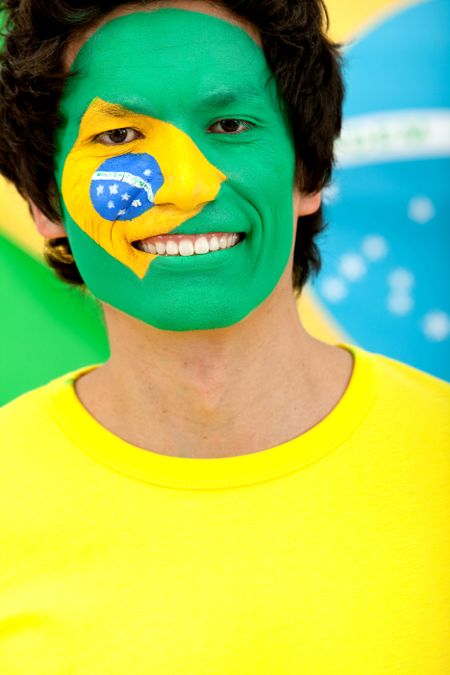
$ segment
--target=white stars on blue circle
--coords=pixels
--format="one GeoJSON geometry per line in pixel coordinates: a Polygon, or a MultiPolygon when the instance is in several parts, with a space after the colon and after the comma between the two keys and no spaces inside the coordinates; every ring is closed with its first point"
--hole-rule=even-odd
{"type": "Polygon", "coordinates": [[[356,282],[366,275],[367,271],[367,267],[365,261],[359,254],[353,253],[348,253],[341,256],[338,265],[338,270],[341,276],[351,282],[356,282]]]}
{"type": "Polygon", "coordinates": [[[436,216],[436,210],[431,198],[424,196],[417,196],[412,198],[408,206],[408,217],[414,222],[423,225],[431,221],[436,216]]]}
{"type": "Polygon", "coordinates": [[[437,310],[432,310],[423,317],[421,324],[422,331],[426,338],[431,342],[442,342],[448,339],[450,335],[450,316],[445,311],[437,310]]]}
{"type": "Polygon", "coordinates": [[[343,301],[347,297],[348,293],[348,289],[346,284],[341,278],[337,277],[326,277],[322,282],[320,288],[322,295],[331,303],[338,303],[343,301]]]}
{"type": "Polygon", "coordinates": [[[405,268],[400,267],[395,269],[389,273],[387,278],[388,284],[393,291],[402,292],[408,292],[412,290],[416,283],[415,274],[414,276],[413,272],[405,268]]]}
{"type": "Polygon", "coordinates": [[[340,189],[337,183],[333,182],[333,183],[326,187],[324,189],[322,193],[323,202],[327,205],[335,203],[339,201],[340,197],[340,189]]]}
{"type": "Polygon", "coordinates": [[[388,243],[384,237],[378,234],[369,235],[364,238],[362,242],[361,249],[365,257],[372,262],[376,262],[381,260],[386,257],[389,251],[389,247],[388,243]]]}
{"type": "Polygon", "coordinates": [[[154,206],[155,195],[164,183],[163,175],[156,159],[147,153],[131,153],[109,158],[100,165],[91,178],[90,193],[91,202],[96,211],[105,219],[110,221],[121,220],[131,220],[140,216],[154,206]]]}
{"type": "Polygon", "coordinates": [[[388,296],[387,303],[387,308],[390,313],[399,317],[403,317],[410,314],[414,307],[414,299],[409,295],[405,293],[392,293],[388,296]]]}

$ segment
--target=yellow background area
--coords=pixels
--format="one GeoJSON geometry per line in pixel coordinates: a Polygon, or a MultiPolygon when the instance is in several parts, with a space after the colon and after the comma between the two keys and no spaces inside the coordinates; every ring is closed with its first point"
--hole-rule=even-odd
{"type": "MultiPolygon", "coordinates": [[[[351,42],[373,25],[405,7],[417,4],[424,0],[328,0],[327,5],[330,18],[330,33],[333,39],[342,43],[351,42]]],[[[0,230],[2,230],[32,256],[41,257],[43,247],[42,240],[35,230],[27,206],[15,190],[0,177],[0,230]]],[[[316,337],[331,343],[351,341],[351,336],[345,333],[329,313],[325,310],[309,286],[303,293],[299,303],[299,308],[305,328],[316,337]]]]}

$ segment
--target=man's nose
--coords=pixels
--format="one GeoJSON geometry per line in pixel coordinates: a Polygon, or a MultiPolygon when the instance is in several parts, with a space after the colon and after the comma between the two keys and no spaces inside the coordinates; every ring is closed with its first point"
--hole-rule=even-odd
{"type": "Polygon", "coordinates": [[[162,131],[163,135],[158,137],[158,152],[154,154],[161,168],[164,179],[164,183],[155,196],[154,205],[173,205],[181,211],[198,211],[205,204],[214,200],[219,192],[221,184],[227,178],[224,174],[209,162],[193,140],[185,133],[176,127],[166,123],[162,131]]]}

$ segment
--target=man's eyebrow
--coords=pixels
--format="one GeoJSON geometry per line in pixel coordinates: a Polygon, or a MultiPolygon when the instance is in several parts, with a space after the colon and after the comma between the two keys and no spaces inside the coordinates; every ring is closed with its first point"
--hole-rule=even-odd
{"type": "MultiPolygon", "coordinates": [[[[199,108],[210,107],[216,108],[225,107],[234,103],[248,103],[253,102],[260,103],[267,102],[267,93],[262,90],[250,85],[249,87],[229,88],[222,88],[207,94],[206,96],[200,99],[198,104],[199,108]]],[[[135,114],[149,114],[144,112],[145,106],[141,102],[138,106],[134,100],[131,104],[124,103],[122,104],[99,101],[96,105],[97,112],[107,115],[113,118],[120,119],[135,114]],[[142,109],[138,111],[137,108],[142,109]]]]}
{"type": "Polygon", "coordinates": [[[103,102],[96,105],[98,112],[106,114],[112,117],[121,118],[125,117],[134,111],[129,110],[123,106],[118,104],[103,103],[103,102]]]}
{"type": "Polygon", "coordinates": [[[252,87],[245,87],[247,88],[231,89],[221,89],[211,93],[201,99],[200,104],[203,106],[210,106],[217,107],[226,106],[238,102],[249,102],[253,100],[262,101],[260,102],[267,101],[267,96],[263,90],[252,87]]]}

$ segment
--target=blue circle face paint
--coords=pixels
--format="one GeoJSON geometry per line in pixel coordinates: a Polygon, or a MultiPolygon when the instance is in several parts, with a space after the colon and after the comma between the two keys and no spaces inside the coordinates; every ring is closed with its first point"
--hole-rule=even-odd
{"type": "Polygon", "coordinates": [[[110,158],[103,162],[92,176],[90,190],[90,199],[96,211],[104,218],[110,221],[123,220],[131,220],[141,215],[153,207],[155,195],[164,183],[164,178],[156,159],[147,153],[131,154],[110,158]]]}

